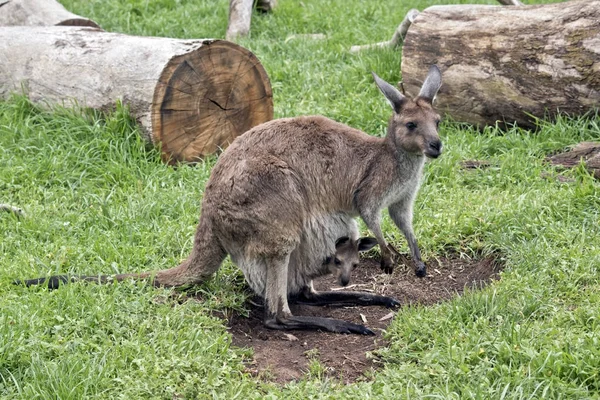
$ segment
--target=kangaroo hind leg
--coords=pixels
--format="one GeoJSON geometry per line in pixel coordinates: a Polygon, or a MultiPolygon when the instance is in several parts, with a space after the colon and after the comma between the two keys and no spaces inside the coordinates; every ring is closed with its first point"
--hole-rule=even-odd
{"type": "Polygon", "coordinates": [[[267,278],[265,290],[265,310],[264,325],[270,329],[287,330],[319,330],[337,333],[373,335],[375,333],[364,326],[341,320],[320,317],[294,316],[289,309],[288,298],[287,282],[289,255],[276,259],[270,259],[267,268],[267,278]]]}

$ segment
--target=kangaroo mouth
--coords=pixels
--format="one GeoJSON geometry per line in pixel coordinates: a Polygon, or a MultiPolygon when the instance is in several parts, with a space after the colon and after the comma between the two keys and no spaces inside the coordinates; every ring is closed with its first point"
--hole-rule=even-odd
{"type": "Polygon", "coordinates": [[[441,150],[437,151],[432,150],[424,152],[425,156],[432,159],[437,159],[442,153],[442,151],[441,150]]]}

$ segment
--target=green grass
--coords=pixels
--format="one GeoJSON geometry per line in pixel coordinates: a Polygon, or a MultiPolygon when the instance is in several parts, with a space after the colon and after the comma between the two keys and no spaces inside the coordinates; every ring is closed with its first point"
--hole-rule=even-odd
{"type": "MultiPolygon", "coordinates": [[[[484,289],[433,307],[401,308],[388,331],[389,346],[379,352],[386,365],[369,381],[345,386],[325,377],[315,360],[305,380],[280,387],[259,382],[244,373],[242,360],[249,352],[231,346],[230,337],[218,315],[232,308],[242,310],[246,292],[240,272],[227,262],[213,280],[197,288],[201,301],[191,300],[173,291],[136,284],[67,286],[55,292],[11,285],[12,280],[61,273],[107,273],[164,269],[177,264],[190,251],[204,186],[215,160],[177,169],[162,165],[158,151],[146,148],[123,106],[107,116],[71,109],[44,110],[17,96],[0,104],[0,202],[23,207],[28,217],[20,219],[0,212],[0,397],[8,399],[155,398],[329,398],[438,398],[461,399],[600,398],[600,185],[581,167],[565,173],[573,182],[559,183],[556,169],[543,162],[544,156],[581,141],[600,139],[600,117],[562,118],[553,123],[541,121],[536,132],[487,128],[482,133],[448,120],[442,126],[445,155],[427,164],[425,180],[415,208],[415,230],[427,259],[453,251],[466,255],[501,253],[506,266],[501,280],[484,289]],[[493,164],[489,169],[465,171],[458,164],[465,159],[485,159],[493,164]]],[[[388,39],[405,12],[412,7],[423,9],[429,2],[334,0],[327,2],[282,0],[273,15],[254,15],[251,37],[240,42],[258,56],[272,79],[276,117],[321,113],[376,135],[384,134],[389,108],[370,80],[371,69],[392,82],[400,80],[400,52],[389,50],[349,54],[349,46],[388,39]],[[284,39],[295,33],[326,33],[327,41],[284,39]]],[[[224,37],[227,19],[227,1],[194,0],[130,1],[64,0],[66,8],[95,20],[108,31],[187,38],[224,37]]],[[[407,252],[403,237],[386,217],[384,225],[387,238],[407,252]]]]}

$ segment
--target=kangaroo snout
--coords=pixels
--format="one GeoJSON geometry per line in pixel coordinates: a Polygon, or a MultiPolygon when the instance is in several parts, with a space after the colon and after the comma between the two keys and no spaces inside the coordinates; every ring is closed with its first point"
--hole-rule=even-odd
{"type": "Polygon", "coordinates": [[[425,152],[424,152],[427,157],[432,158],[438,158],[442,153],[443,144],[442,144],[441,140],[437,139],[437,140],[430,141],[427,146],[427,148],[425,152]]]}
{"type": "Polygon", "coordinates": [[[338,278],[338,283],[342,286],[344,287],[348,285],[350,281],[350,275],[346,273],[341,273],[338,278]]]}

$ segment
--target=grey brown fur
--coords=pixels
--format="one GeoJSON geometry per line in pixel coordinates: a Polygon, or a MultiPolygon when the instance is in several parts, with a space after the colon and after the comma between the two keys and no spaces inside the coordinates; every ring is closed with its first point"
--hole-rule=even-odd
{"type": "MultiPolygon", "coordinates": [[[[228,253],[243,271],[252,288],[265,298],[265,325],[275,329],[321,329],[336,332],[371,333],[367,328],[347,322],[323,318],[293,316],[288,305],[288,296],[299,294],[303,301],[319,304],[323,302],[396,305],[395,300],[367,294],[329,293],[319,296],[304,289],[312,279],[311,264],[323,268],[321,262],[314,264],[323,251],[330,254],[337,235],[322,233],[329,242],[316,248],[307,235],[319,234],[336,216],[360,216],[374,234],[381,249],[381,265],[385,272],[392,272],[394,249],[386,243],[380,226],[382,209],[387,208],[392,219],[408,240],[417,275],[424,276],[426,272],[412,228],[413,205],[420,183],[425,157],[437,158],[441,153],[442,145],[438,135],[439,116],[432,107],[432,102],[441,84],[441,74],[435,65],[430,70],[417,99],[408,99],[394,87],[373,74],[378,86],[394,110],[385,139],[373,137],[361,131],[320,116],[311,116],[273,120],[255,127],[235,140],[219,158],[206,185],[201,214],[191,255],[177,267],[154,273],[155,284],[166,286],[179,286],[203,282],[215,273],[228,253]],[[300,248],[307,243],[310,250],[300,248]],[[304,265],[297,269],[293,265],[304,265]]],[[[147,277],[150,272],[134,276],[147,277]]]]}

